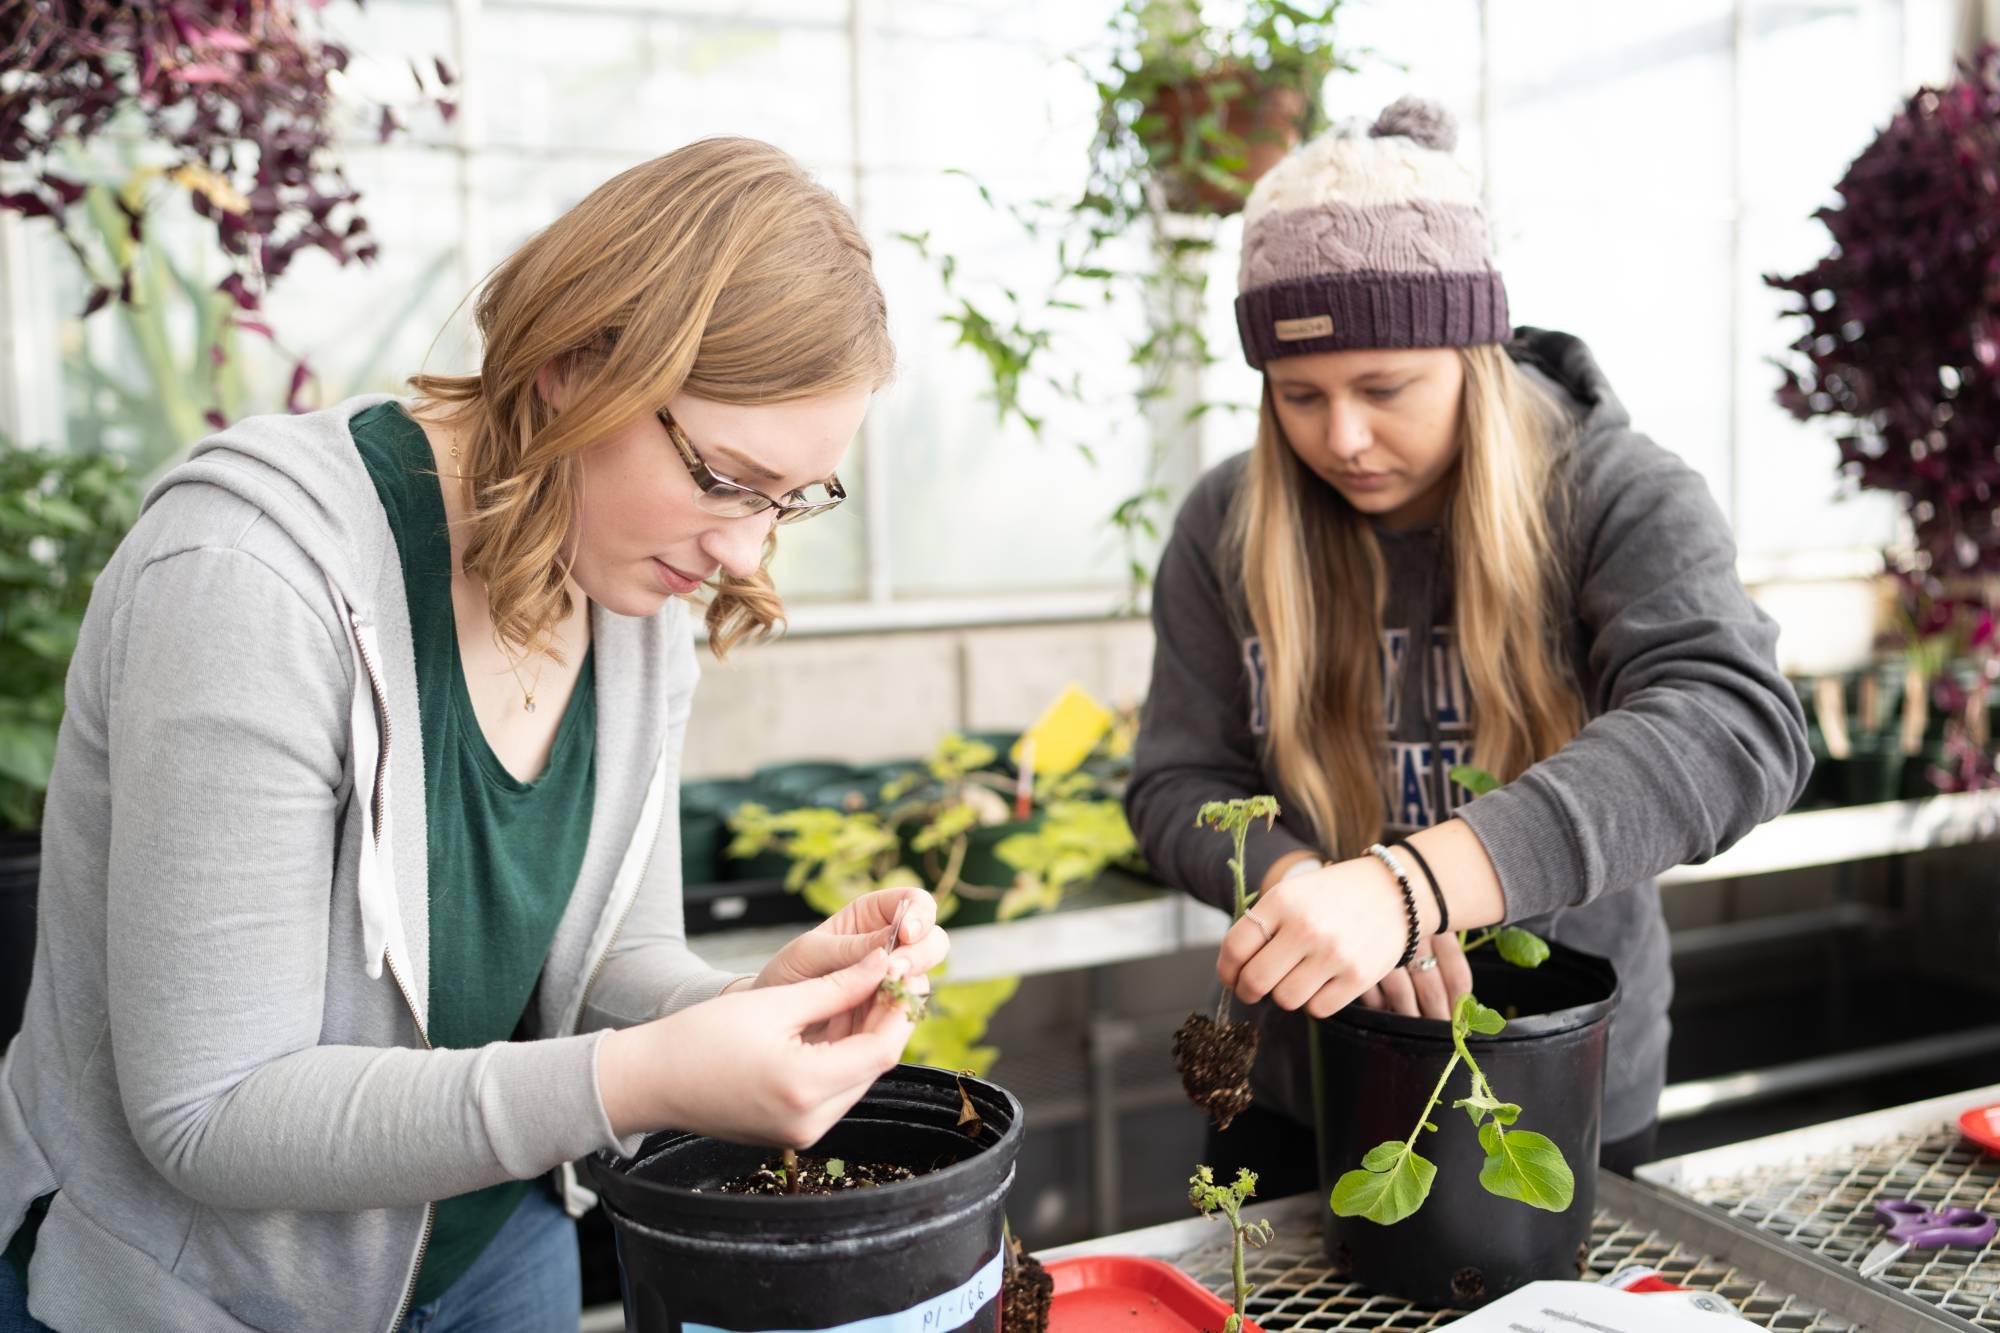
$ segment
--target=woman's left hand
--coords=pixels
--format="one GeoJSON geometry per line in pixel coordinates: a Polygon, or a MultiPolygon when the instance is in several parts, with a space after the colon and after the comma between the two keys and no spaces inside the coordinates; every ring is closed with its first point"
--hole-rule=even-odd
{"type": "Polygon", "coordinates": [[[888,945],[893,959],[906,961],[906,976],[919,979],[943,962],[950,948],[947,933],[936,924],[936,902],[930,893],[918,886],[877,890],[858,898],[819,925],[792,940],[767,963],[753,984],[758,987],[789,984],[837,972],[861,960],[870,950],[881,946],[900,906],[907,904],[898,938],[888,945]]]}
{"type": "MultiPolygon", "coordinates": [[[[1260,896],[1254,906],[1225,936],[1217,962],[1218,979],[1248,1005],[1268,999],[1284,1010],[1304,1009],[1318,1019],[1327,1017],[1367,994],[1392,975],[1405,977],[1396,967],[1408,940],[1408,920],[1399,888],[1387,869],[1371,857],[1360,857],[1281,880],[1260,896]]],[[[1440,950],[1438,967],[1427,979],[1435,982],[1445,969],[1445,954],[1440,950]]],[[[1435,923],[1420,905],[1420,926],[1427,931],[1435,923]]],[[[1420,956],[1444,941],[1430,938],[1419,945],[1420,956]]]]}

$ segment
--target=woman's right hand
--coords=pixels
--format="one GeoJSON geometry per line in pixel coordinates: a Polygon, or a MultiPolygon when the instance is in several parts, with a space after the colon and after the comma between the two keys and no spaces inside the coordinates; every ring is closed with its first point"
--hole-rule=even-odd
{"type": "Polygon", "coordinates": [[[805,1148],[823,1136],[900,1057],[913,1027],[902,1005],[874,998],[884,978],[907,973],[908,961],[877,950],[847,968],[797,983],[738,990],[653,1021],[607,1034],[599,1049],[599,1090],[614,1132],[621,1136],[671,1127],[726,1140],[805,1148]],[[808,1041],[805,1033],[872,1000],[861,1030],[834,1041],[808,1041]]]}

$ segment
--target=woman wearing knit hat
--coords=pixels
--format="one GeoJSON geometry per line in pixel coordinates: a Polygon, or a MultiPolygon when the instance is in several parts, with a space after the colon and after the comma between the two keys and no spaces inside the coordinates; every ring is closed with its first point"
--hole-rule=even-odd
{"type": "Polygon", "coordinates": [[[822,514],[844,495],[835,471],[894,358],[867,241],[847,209],[782,151],[751,139],[706,139],[620,173],[533,237],[487,279],[476,306],[482,353],[476,374],[416,376],[411,399],[372,394],[299,416],[249,417],[201,443],[154,487],[141,518],[95,585],[73,662],[45,819],[37,958],[23,1026],[0,1065],[0,1333],[168,1328],[189,1333],[576,1329],[580,1306],[575,1159],[669,1126],[744,1142],[813,1143],[898,1059],[911,1031],[903,1006],[873,1002],[883,979],[906,974],[917,990],[949,949],[929,894],[912,888],[871,893],[785,946],[753,978],[715,971],[689,949],[683,926],[676,818],[679,759],[699,674],[693,632],[703,595],[712,651],[772,627],[784,609],[767,570],[775,525],[822,514]]]}
{"type": "Polygon", "coordinates": [[[1472,983],[1455,932],[1510,922],[1613,960],[1622,986],[1608,1064],[1603,1130],[1608,1164],[1627,1167],[1648,1157],[1665,1066],[1672,975],[1654,875],[1711,857],[1794,802],[1810,769],[1802,710],[1774,662],[1775,627],[1740,586],[1731,534],[1699,475],[1634,429],[1584,344],[1570,335],[1512,326],[1473,179],[1451,156],[1455,131],[1442,109],[1404,98],[1365,131],[1334,130],[1297,150],[1258,184],[1247,205],[1237,315],[1245,355],[1266,379],[1255,447],[1209,472],[1186,501],[1160,566],[1154,600],[1157,653],[1127,805],[1143,851],[1159,875],[1220,906],[1232,893],[1225,846],[1193,823],[1203,801],[1276,792],[1284,814],[1247,843],[1245,876],[1264,896],[1224,939],[1216,970],[1260,1024],[1254,1107],[1209,1145],[1219,1171],[1251,1165],[1271,1197],[1314,1187],[1305,1014],[1324,1017],[1354,1002],[1442,1019],[1472,983]],[[1404,837],[1419,922],[1414,934],[1395,874],[1369,847],[1404,837]],[[1456,764],[1477,764],[1505,785],[1475,802],[1447,776],[1456,764]]]}

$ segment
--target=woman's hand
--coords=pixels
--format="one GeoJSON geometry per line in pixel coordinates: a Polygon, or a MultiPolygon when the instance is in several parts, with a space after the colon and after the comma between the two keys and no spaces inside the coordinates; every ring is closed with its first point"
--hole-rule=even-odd
{"type": "Polygon", "coordinates": [[[823,1136],[900,1057],[913,1028],[903,1006],[877,995],[883,979],[909,970],[902,956],[892,960],[878,947],[847,967],[811,979],[735,991],[645,1024],[608,1033],[598,1048],[599,1092],[614,1132],[620,1136],[670,1127],[734,1141],[807,1147],[823,1136]],[[828,1025],[859,1013],[859,1024],[831,1037],[828,1025]]]}
{"type": "MultiPolygon", "coordinates": [[[[888,946],[896,961],[905,963],[912,990],[927,989],[926,975],[944,961],[950,948],[947,933],[936,925],[936,902],[930,893],[919,886],[878,890],[858,898],[819,925],[792,940],[769,961],[751,985],[757,988],[786,985],[833,973],[854,963],[882,944],[899,908],[907,904],[898,938],[888,946]]],[[[848,1027],[836,1019],[824,1035],[835,1038],[846,1035],[848,1027]]]]}
{"type": "MultiPolygon", "coordinates": [[[[1378,988],[1402,987],[1412,996],[1410,1013],[1435,1003],[1438,1017],[1447,1017],[1452,974],[1446,974],[1446,951],[1455,947],[1436,938],[1419,945],[1420,957],[1440,943],[1438,969],[1414,976],[1395,967],[1408,941],[1408,923],[1401,892],[1388,870],[1372,857],[1360,857],[1282,879],[1264,892],[1251,910],[1225,936],[1217,962],[1217,977],[1245,1003],[1254,1004],[1268,998],[1281,1008],[1327,1017],[1378,988]]],[[[1435,927],[1434,910],[1420,900],[1420,931],[1435,927]]],[[[1464,969],[1462,955],[1456,955],[1455,969],[1464,969]]],[[[1462,979],[1469,990],[1469,971],[1462,979]]]]}

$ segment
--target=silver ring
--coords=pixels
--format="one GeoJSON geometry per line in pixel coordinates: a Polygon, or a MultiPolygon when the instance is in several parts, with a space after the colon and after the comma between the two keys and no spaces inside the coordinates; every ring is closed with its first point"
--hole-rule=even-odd
{"type": "Polygon", "coordinates": [[[1254,914],[1254,910],[1246,910],[1243,919],[1251,921],[1258,926],[1263,933],[1265,942],[1269,942],[1273,935],[1271,928],[1254,914]]]}
{"type": "Polygon", "coordinates": [[[1436,957],[1432,955],[1427,955],[1414,960],[1409,966],[1408,970],[1413,973],[1425,973],[1435,970],[1438,965],[1436,957]]]}

